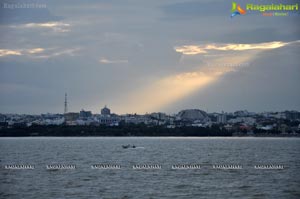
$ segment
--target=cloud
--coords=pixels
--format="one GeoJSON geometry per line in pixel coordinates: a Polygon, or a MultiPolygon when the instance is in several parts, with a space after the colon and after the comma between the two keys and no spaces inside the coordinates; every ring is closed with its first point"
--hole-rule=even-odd
{"type": "Polygon", "coordinates": [[[49,22],[45,23],[30,23],[19,25],[12,25],[9,27],[14,28],[20,29],[24,28],[45,29],[52,30],[53,32],[62,33],[68,32],[70,31],[70,27],[71,25],[67,23],[59,22],[49,22]]]}
{"type": "Polygon", "coordinates": [[[13,55],[18,55],[16,56],[22,55],[21,51],[19,50],[14,50],[4,49],[0,49],[0,57],[8,56],[13,55]]]}
{"type": "Polygon", "coordinates": [[[30,49],[18,49],[14,50],[10,49],[0,49],[0,57],[11,56],[18,56],[25,55],[36,54],[41,53],[45,51],[45,49],[41,48],[34,48],[30,49]]]}
{"type": "Polygon", "coordinates": [[[300,50],[298,45],[290,45],[285,47],[259,53],[250,63],[249,67],[241,68],[236,68],[236,72],[228,73],[220,78],[219,82],[211,85],[206,89],[200,92],[196,92],[190,96],[169,107],[170,109],[176,106],[178,110],[185,108],[188,103],[197,107],[205,107],[211,112],[216,111],[218,112],[222,110],[227,111],[240,110],[244,109],[261,112],[262,111],[273,111],[296,110],[300,110],[300,93],[296,91],[300,82],[300,72],[298,56],[300,50]]]}
{"type": "MultiPolygon", "coordinates": [[[[286,41],[284,42],[299,40],[300,30],[299,26],[294,26],[291,28],[280,28],[280,29],[274,25],[272,26],[266,26],[258,27],[254,26],[250,28],[247,28],[236,31],[233,30],[223,35],[215,40],[215,42],[219,43],[233,43],[231,42],[238,43],[260,43],[276,41],[286,41]]],[[[289,23],[293,23],[293,19],[288,19],[289,23]]],[[[279,19],[277,18],[278,21],[284,19],[279,19]]],[[[244,23],[248,23],[250,22],[246,22],[244,23]]]]}
{"type": "Polygon", "coordinates": [[[81,49],[79,48],[62,49],[60,48],[52,48],[46,49],[38,47],[39,48],[20,49],[0,49],[0,57],[15,56],[24,56],[30,58],[47,58],[65,55],[71,56],[75,56],[75,52],[79,51],[81,49]]]}
{"type": "Polygon", "coordinates": [[[185,55],[190,55],[205,54],[212,50],[221,51],[236,51],[257,50],[263,50],[274,49],[282,47],[287,45],[291,43],[291,42],[274,41],[274,42],[261,43],[247,44],[232,44],[234,43],[228,44],[217,44],[197,45],[191,45],[175,46],[174,49],[177,52],[179,52],[185,55]]]}
{"type": "Polygon", "coordinates": [[[34,54],[44,52],[45,49],[41,48],[36,48],[27,50],[29,52],[27,53],[34,54]]]}
{"type": "Polygon", "coordinates": [[[128,60],[110,60],[105,58],[101,58],[99,61],[100,63],[107,64],[123,64],[128,63],[128,60]]]}
{"type": "MultiPolygon", "coordinates": [[[[261,52],[272,49],[277,49],[289,44],[290,43],[279,42],[268,42],[270,43],[248,44],[211,44],[199,47],[201,49],[194,48],[190,51],[185,51],[186,49],[180,51],[184,55],[196,55],[203,50],[208,51],[212,49],[222,51],[228,50],[231,51],[235,51],[235,53],[223,53],[215,57],[213,56],[208,58],[209,64],[199,63],[198,69],[195,69],[189,72],[183,72],[163,77],[152,81],[149,85],[137,90],[130,92],[128,100],[121,97],[122,101],[122,107],[116,107],[123,112],[137,112],[142,113],[155,111],[159,111],[190,95],[207,87],[220,80],[224,75],[241,70],[242,68],[251,66],[250,62],[256,59],[261,52]],[[193,54],[192,51],[196,51],[198,53],[193,54]]],[[[298,43],[298,41],[290,42],[291,43],[298,43]]]]}
{"type": "Polygon", "coordinates": [[[67,23],[57,22],[49,22],[45,23],[29,23],[24,25],[24,27],[29,28],[45,28],[53,30],[55,32],[68,32],[70,31],[70,27],[71,25],[67,23]]]}
{"type": "Polygon", "coordinates": [[[56,51],[53,52],[52,50],[52,54],[51,52],[49,56],[51,57],[56,56],[66,55],[73,56],[77,55],[74,53],[80,50],[80,48],[72,48],[70,49],[63,49],[56,51]]]}

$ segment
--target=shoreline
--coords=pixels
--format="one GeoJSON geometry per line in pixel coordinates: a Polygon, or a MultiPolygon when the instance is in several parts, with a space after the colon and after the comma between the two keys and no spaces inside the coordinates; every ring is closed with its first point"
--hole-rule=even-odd
{"type": "Polygon", "coordinates": [[[300,135],[281,135],[283,136],[277,135],[267,135],[247,136],[110,136],[112,135],[104,136],[91,135],[85,136],[72,136],[74,135],[66,136],[59,136],[55,135],[53,136],[0,136],[0,140],[2,138],[229,138],[227,139],[234,138],[300,138],[300,135]]]}

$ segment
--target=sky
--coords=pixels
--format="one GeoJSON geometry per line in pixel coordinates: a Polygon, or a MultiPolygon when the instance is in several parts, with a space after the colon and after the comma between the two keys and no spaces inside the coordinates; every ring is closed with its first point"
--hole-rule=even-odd
{"type": "MultiPolygon", "coordinates": [[[[244,15],[239,15],[231,18],[231,1],[225,0],[93,0],[87,1],[81,0],[0,0],[0,113],[38,114],[43,113],[64,113],[64,94],[68,93],[68,111],[77,112],[83,109],[98,113],[106,104],[115,114],[136,113],[142,114],[156,112],[176,113],[183,109],[199,109],[210,112],[245,110],[257,112],[293,110],[300,110],[300,66],[299,61],[300,47],[300,36],[299,11],[294,16],[268,17],[264,16],[258,11],[249,11],[244,15]],[[32,8],[15,8],[19,5],[27,5],[34,4],[32,8]]],[[[287,1],[239,0],[238,3],[243,7],[248,3],[268,4],[273,3],[300,3],[300,1],[287,1]]]]}

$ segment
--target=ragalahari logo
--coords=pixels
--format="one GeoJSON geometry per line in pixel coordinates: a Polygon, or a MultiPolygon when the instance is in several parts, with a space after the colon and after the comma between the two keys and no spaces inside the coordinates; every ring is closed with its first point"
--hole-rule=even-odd
{"type": "Polygon", "coordinates": [[[239,4],[235,3],[237,2],[232,2],[232,6],[231,13],[232,11],[231,18],[237,15],[242,15],[246,14],[246,10],[242,9],[239,4]]]}

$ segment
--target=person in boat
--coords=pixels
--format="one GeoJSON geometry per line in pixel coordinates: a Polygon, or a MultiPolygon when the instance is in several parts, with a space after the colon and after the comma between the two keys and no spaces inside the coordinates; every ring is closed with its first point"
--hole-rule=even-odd
{"type": "Polygon", "coordinates": [[[136,148],[136,146],[134,145],[127,144],[129,145],[123,145],[121,146],[125,149],[130,148],[136,148]]]}

